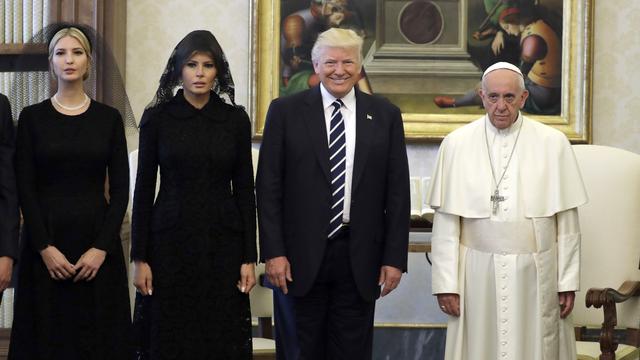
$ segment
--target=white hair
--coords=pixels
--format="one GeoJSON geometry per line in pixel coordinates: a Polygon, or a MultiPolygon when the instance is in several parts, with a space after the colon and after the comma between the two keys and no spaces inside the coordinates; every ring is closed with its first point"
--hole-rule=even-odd
{"type": "Polygon", "coordinates": [[[322,55],[325,48],[332,48],[356,49],[358,56],[358,63],[362,64],[362,54],[363,40],[355,31],[348,29],[332,28],[321,33],[318,37],[311,51],[311,55],[313,63],[317,63],[322,55]]]}

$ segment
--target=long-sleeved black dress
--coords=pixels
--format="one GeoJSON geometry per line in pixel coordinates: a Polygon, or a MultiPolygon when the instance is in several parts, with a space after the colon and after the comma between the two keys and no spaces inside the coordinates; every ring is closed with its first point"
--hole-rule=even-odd
{"type": "Polygon", "coordinates": [[[18,258],[18,225],[19,221],[17,201],[16,184],[13,162],[15,146],[15,129],[13,124],[11,110],[9,102],[5,95],[0,94],[0,220],[0,257],[4,256],[8,256],[14,259],[18,258]]]}
{"type": "Polygon", "coordinates": [[[20,115],[16,149],[16,172],[20,202],[25,222],[22,235],[20,260],[9,359],[49,360],[70,359],[112,360],[129,359],[130,314],[126,270],[119,234],[128,199],[128,167],[126,143],[122,119],[117,110],[93,101],[85,113],[75,116],[67,116],[56,111],[48,99],[41,103],[25,108],[20,115]],[[107,251],[106,258],[93,280],[74,283],[73,279],[58,281],[51,278],[38,251],[52,244],[63,253],[71,264],[75,264],[84,252],[93,247],[107,251]],[[105,197],[105,177],[109,179],[109,203],[105,197]]]}
{"type": "Polygon", "coordinates": [[[180,91],[171,101],[146,111],[141,123],[137,178],[134,198],[132,232],[132,259],[148,262],[152,270],[153,293],[150,297],[138,294],[134,315],[134,331],[137,335],[137,359],[250,359],[252,351],[249,297],[237,290],[241,264],[256,262],[255,225],[255,204],[249,118],[243,109],[226,104],[213,92],[209,102],[199,110],[190,105],[180,91]],[[158,165],[160,169],[160,190],[154,204],[156,177],[158,165]]]}

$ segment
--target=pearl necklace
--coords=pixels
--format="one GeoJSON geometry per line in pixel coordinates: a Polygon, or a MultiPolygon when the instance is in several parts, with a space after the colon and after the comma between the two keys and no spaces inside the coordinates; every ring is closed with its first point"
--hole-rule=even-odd
{"type": "Polygon", "coordinates": [[[57,98],[57,94],[54,94],[52,98],[51,98],[56,105],[63,109],[67,111],[75,111],[80,109],[87,105],[90,101],[90,99],[86,93],[85,92],[83,101],[80,105],[74,106],[66,106],[61,103],[57,98]]]}

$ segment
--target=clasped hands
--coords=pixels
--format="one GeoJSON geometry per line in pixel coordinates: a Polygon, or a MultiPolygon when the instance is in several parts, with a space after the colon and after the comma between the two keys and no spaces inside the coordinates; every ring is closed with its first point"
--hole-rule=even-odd
{"type": "MultiPolygon", "coordinates": [[[[267,260],[266,262],[265,271],[269,281],[276,287],[280,288],[284,294],[288,294],[287,282],[291,282],[293,281],[290,264],[285,256],[279,256],[267,260]]],[[[402,274],[401,270],[392,266],[387,266],[385,265],[381,267],[378,281],[378,285],[383,287],[381,293],[381,297],[385,296],[395,289],[399,285],[402,274]]]]}
{"type": "MultiPolygon", "coordinates": [[[[443,312],[449,315],[457,317],[460,316],[460,306],[459,295],[454,293],[442,293],[436,295],[439,306],[443,312]]],[[[560,311],[560,317],[564,319],[570,314],[574,306],[575,296],[575,291],[558,292],[560,311]]]]}
{"type": "Polygon", "coordinates": [[[40,251],[40,255],[47,268],[52,279],[59,281],[69,279],[73,277],[73,281],[77,282],[82,280],[89,281],[93,280],[97,274],[106,257],[106,251],[95,248],[91,248],[85,252],[75,264],[71,264],[64,255],[54,246],[51,245],[40,251]]]}

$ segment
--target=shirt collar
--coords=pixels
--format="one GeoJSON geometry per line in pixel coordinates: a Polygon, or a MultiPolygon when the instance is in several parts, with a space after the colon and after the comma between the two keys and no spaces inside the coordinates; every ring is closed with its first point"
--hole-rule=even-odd
{"type": "MultiPolygon", "coordinates": [[[[355,90],[353,87],[345,96],[341,98],[343,103],[343,107],[350,111],[354,111],[355,107],[356,100],[355,95],[355,90]]],[[[331,106],[336,99],[324,86],[321,82],[320,88],[323,104],[323,108],[326,109],[331,106]]]]}
{"type": "Polygon", "coordinates": [[[198,116],[202,116],[218,121],[222,120],[221,115],[220,108],[223,108],[223,102],[215,92],[211,91],[209,100],[202,109],[198,109],[189,103],[184,96],[183,90],[179,89],[174,97],[168,102],[168,110],[174,117],[181,118],[189,118],[198,116]]]}
{"type": "Polygon", "coordinates": [[[487,113],[485,119],[487,125],[486,126],[488,129],[490,134],[494,135],[498,134],[506,136],[513,134],[518,130],[522,121],[522,115],[520,111],[516,120],[509,128],[503,129],[499,129],[494,126],[491,122],[487,113]]]}

